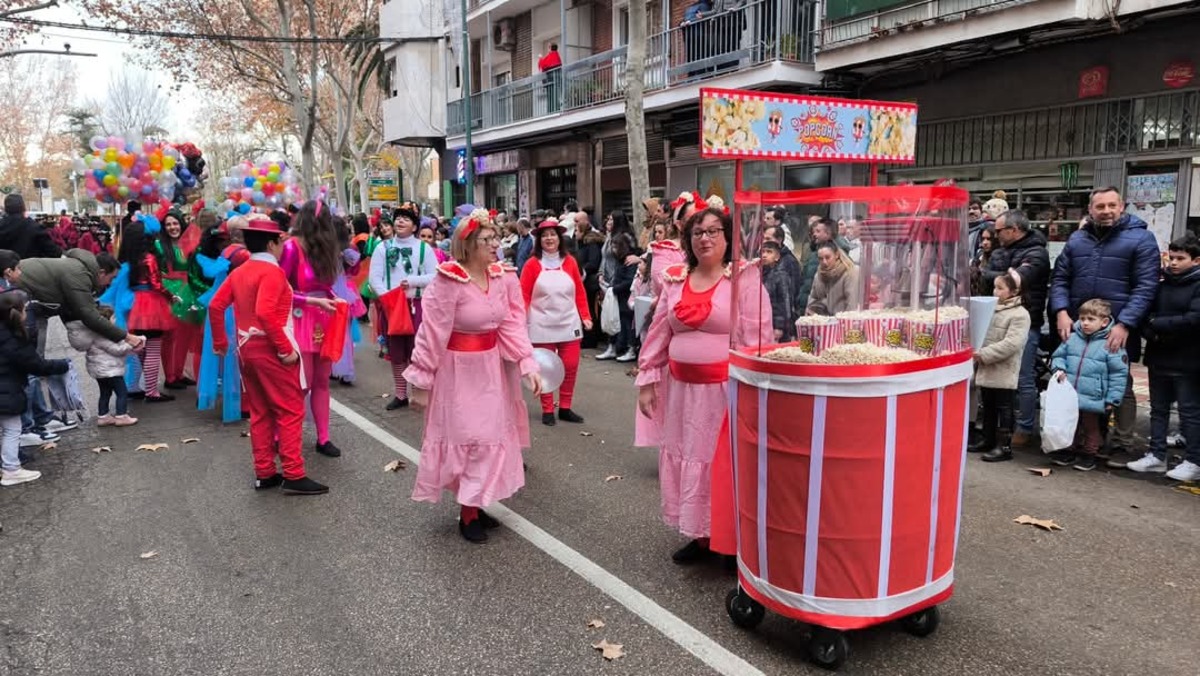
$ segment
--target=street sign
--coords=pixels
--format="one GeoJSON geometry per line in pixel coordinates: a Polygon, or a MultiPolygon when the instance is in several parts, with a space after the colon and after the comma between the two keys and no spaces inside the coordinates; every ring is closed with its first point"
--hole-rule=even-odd
{"type": "Polygon", "coordinates": [[[395,205],[400,200],[399,177],[399,172],[395,170],[386,170],[371,170],[367,172],[368,190],[368,208],[375,208],[387,204],[395,205]]]}

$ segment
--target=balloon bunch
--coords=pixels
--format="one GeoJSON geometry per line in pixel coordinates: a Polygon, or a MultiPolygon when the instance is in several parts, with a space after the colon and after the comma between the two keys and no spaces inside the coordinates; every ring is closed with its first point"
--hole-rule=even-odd
{"type": "Polygon", "coordinates": [[[74,169],[84,176],[85,188],[89,196],[100,202],[114,203],[137,199],[146,202],[157,202],[162,199],[172,200],[181,181],[174,170],[180,165],[180,152],[168,144],[153,140],[140,140],[134,134],[128,137],[114,136],[107,137],[95,136],[90,141],[91,153],[75,160],[74,169]]]}
{"type": "Polygon", "coordinates": [[[222,205],[223,212],[249,213],[252,207],[276,208],[302,200],[302,194],[297,177],[283,161],[266,161],[255,164],[249,161],[244,161],[230,169],[222,181],[221,187],[227,198],[222,205]]]}
{"type": "MultiPolygon", "coordinates": [[[[174,171],[179,180],[175,202],[181,204],[187,203],[195,188],[203,186],[203,181],[206,176],[204,172],[206,163],[201,150],[192,143],[188,142],[172,146],[180,154],[180,161],[175,164],[174,171]]],[[[199,193],[195,193],[197,198],[199,193]]]]}

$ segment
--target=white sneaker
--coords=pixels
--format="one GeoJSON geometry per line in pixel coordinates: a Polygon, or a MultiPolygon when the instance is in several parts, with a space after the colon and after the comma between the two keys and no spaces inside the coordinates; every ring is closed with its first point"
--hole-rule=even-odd
{"type": "Polygon", "coordinates": [[[635,361],[637,358],[636,350],[630,349],[620,356],[616,358],[617,362],[625,363],[635,361]]]}
{"type": "Polygon", "coordinates": [[[115,426],[122,427],[136,425],[139,420],[126,414],[117,416],[113,419],[113,423],[115,426]]]}
{"type": "Polygon", "coordinates": [[[1200,481],[1200,466],[1186,460],[1165,475],[1172,480],[1191,482],[1200,481]]]}
{"type": "Polygon", "coordinates": [[[55,418],[44,426],[45,431],[53,433],[60,433],[73,430],[78,427],[78,423],[73,421],[66,421],[55,418]]]}
{"type": "Polygon", "coordinates": [[[1140,473],[1164,473],[1167,469],[1167,465],[1165,461],[1158,458],[1152,453],[1146,453],[1141,459],[1134,461],[1128,462],[1126,466],[1129,470],[1140,473]]]}
{"type": "Polygon", "coordinates": [[[595,357],[598,360],[610,360],[614,359],[617,355],[615,350],[612,344],[609,344],[605,351],[595,357]]]}
{"type": "Polygon", "coordinates": [[[1181,433],[1177,432],[1168,435],[1166,439],[1166,445],[1171,448],[1181,448],[1186,446],[1186,439],[1181,433]]]}
{"type": "Polygon", "coordinates": [[[113,415],[105,415],[97,416],[96,423],[97,427],[111,426],[115,424],[113,415]]]}
{"type": "Polygon", "coordinates": [[[21,434],[19,445],[21,448],[36,447],[49,443],[58,441],[61,437],[56,434],[48,432],[36,433],[38,432],[30,432],[21,434]]]}
{"type": "Polygon", "coordinates": [[[41,472],[29,470],[23,468],[19,468],[11,471],[7,470],[0,472],[0,486],[10,486],[37,480],[41,477],[41,472]]]}

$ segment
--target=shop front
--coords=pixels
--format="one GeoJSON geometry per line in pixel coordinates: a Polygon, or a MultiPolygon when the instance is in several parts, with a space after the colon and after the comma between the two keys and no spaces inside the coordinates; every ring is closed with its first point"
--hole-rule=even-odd
{"type": "Polygon", "coordinates": [[[521,199],[518,176],[519,170],[528,163],[527,153],[520,150],[509,150],[502,152],[482,155],[476,159],[476,173],[483,185],[483,196],[477,196],[477,201],[486,208],[513,214],[518,212],[521,199]]]}

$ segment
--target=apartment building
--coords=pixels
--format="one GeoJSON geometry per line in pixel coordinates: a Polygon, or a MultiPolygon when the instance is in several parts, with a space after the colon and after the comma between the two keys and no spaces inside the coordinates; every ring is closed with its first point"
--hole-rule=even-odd
{"type": "MultiPolygon", "coordinates": [[[[401,42],[387,52],[393,71],[393,95],[385,109],[385,132],[389,141],[415,143],[444,139],[442,167],[447,205],[464,200],[462,151],[468,122],[463,97],[470,91],[470,120],[476,164],[475,203],[525,213],[540,207],[557,209],[572,198],[603,211],[632,208],[624,117],[624,98],[629,31],[629,0],[467,0],[468,69],[461,68],[463,43],[459,0],[393,0],[382,7],[382,34],[412,37],[418,27],[426,39],[401,42]],[[562,69],[543,73],[537,65],[554,44],[559,48],[562,69]]],[[[733,188],[733,163],[701,160],[699,150],[699,87],[707,86],[801,92],[821,84],[813,65],[818,0],[744,0],[728,11],[695,15],[709,4],[695,0],[649,0],[645,110],[651,185],[655,194],[666,196],[693,189],[730,196],[733,188]]],[[[753,163],[746,176],[765,189],[828,184],[839,169],[801,164],[753,163]]]]}
{"type": "Polygon", "coordinates": [[[981,197],[1002,188],[1011,207],[1023,208],[1048,235],[1055,251],[1085,215],[1088,195],[1094,187],[1122,186],[1132,209],[1146,220],[1163,246],[1173,237],[1200,224],[1200,88],[1195,67],[1200,55],[1200,12],[1195,3],[1161,0],[826,0],[815,62],[818,71],[865,98],[918,101],[920,107],[916,166],[894,167],[884,173],[889,181],[952,179],[981,197]]]}

